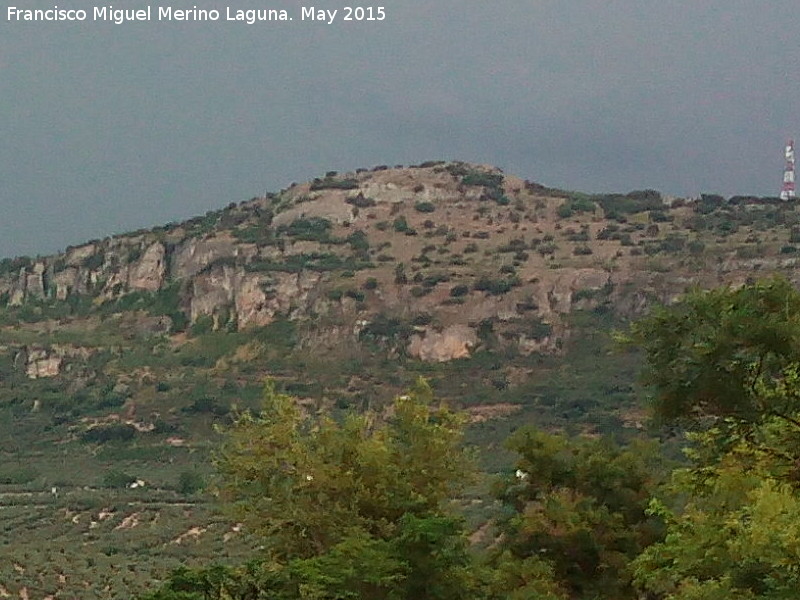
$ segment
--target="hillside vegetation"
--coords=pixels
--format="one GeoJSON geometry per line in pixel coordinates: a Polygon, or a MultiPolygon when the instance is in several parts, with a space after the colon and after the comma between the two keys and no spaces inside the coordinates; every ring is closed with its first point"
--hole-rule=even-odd
{"type": "MultiPolygon", "coordinates": [[[[312,415],[323,410],[337,418],[350,411],[379,414],[422,375],[437,397],[467,414],[466,441],[479,449],[478,462],[486,473],[511,472],[518,449],[503,446],[506,437],[528,423],[565,435],[608,435],[623,443],[647,433],[648,424],[636,375],[643,362],[641,350],[615,351],[609,333],[695,286],[739,285],[776,272],[794,282],[800,242],[800,217],[794,204],[769,199],[705,196],[693,201],[667,201],[651,189],[623,194],[585,195],[550,189],[490,167],[453,162],[434,162],[406,168],[376,168],[326,176],[179,223],[89,242],[49,257],[22,257],[0,260],[0,568],[0,593],[90,598],[126,597],[149,588],[172,567],[208,565],[210,557],[241,564],[263,543],[217,511],[206,488],[213,470],[209,455],[223,441],[216,426],[232,424],[243,410],[260,408],[265,377],[312,415]]],[[[489,492],[490,478],[482,475],[459,495],[471,531],[487,526],[497,502],[489,492]]]]}

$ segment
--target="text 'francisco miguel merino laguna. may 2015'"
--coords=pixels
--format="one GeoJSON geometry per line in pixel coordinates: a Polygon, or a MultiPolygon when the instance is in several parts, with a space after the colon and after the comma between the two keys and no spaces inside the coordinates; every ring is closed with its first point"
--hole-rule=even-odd
{"type": "Polygon", "coordinates": [[[358,22],[383,21],[387,18],[385,6],[346,6],[322,9],[306,6],[297,7],[297,11],[264,8],[246,9],[226,7],[214,8],[177,8],[169,6],[163,6],[119,9],[112,6],[98,6],[88,9],[78,9],[55,6],[48,9],[30,9],[8,6],[5,19],[10,22],[73,22],[90,21],[112,23],[119,25],[132,22],[151,21],[180,22],[235,22],[249,24],[260,22],[286,22],[296,20],[332,24],[337,21],[348,22],[358,22]]]}

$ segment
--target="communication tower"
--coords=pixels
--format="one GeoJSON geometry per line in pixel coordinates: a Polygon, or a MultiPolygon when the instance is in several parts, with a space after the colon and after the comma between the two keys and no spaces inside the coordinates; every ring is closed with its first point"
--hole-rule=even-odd
{"type": "Polygon", "coordinates": [[[783,183],[780,195],[781,200],[795,200],[795,162],[794,145],[793,140],[789,140],[785,149],[785,165],[783,183]]]}

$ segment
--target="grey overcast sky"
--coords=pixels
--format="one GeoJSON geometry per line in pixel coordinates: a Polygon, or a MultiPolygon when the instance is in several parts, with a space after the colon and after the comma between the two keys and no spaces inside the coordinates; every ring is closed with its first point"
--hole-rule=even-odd
{"type": "MultiPolygon", "coordinates": [[[[656,188],[675,196],[701,193],[776,195],[779,190],[785,139],[800,134],[799,65],[800,4],[791,0],[386,0],[383,22],[320,24],[300,21],[300,5],[343,11],[346,1],[194,0],[199,9],[252,8],[287,8],[294,21],[249,25],[234,23],[17,23],[7,21],[6,7],[52,8],[56,2],[6,0],[0,20],[0,97],[3,127],[0,148],[0,256],[47,253],[90,239],[191,216],[335,170],[451,158],[495,164],[510,172],[548,185],[591,192],[656,188]]],[[[104,6],[101,1],[57,0],[60,9],[104,6]]],[[[153,0],[151,4],[191,9],[191,1],[153,0]]],[[[148,0],[117,0],[115,8],[143,8],[148,0]]]]}

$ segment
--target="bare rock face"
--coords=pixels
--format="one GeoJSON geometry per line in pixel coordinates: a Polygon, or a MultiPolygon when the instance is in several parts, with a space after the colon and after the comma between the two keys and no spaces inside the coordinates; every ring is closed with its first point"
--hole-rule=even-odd
{"type": "Polygon", "coordinates": [[[525,355],[530,355],[535,353],[548,354],[556,353],[558,349],[558,342],[560,338],[554,334],[540,339],[530,338],[524,335],[520,336],[518,343],[519,352],[525,355]]]}
{"type": "Polygon", "coordinates": [[[64,366],[64,360],[68,358],[83,361],[89,360],[94,351],[90,348],[56,344],[48,347],[27,347],[20,352],[15,360],[15,365],[20,362],[24,365],[27,376],[32,379],[59,376],[64,366]]]}
{"type": "Polygon", "coordinates": [[[11,286],[9,301],[9,306],[20,306],[24,302],[27,279],[27,275],[24,268],[20,270],[18,275],[11,286]]]}
{"type": "Polygon", "coordinates": [[[420,186],[419,173],[413,169],[393,169],[374,173],[371,179],[361,184],[361,191],[365,196],[373,198],[380,203],[398,204],[413,201],[428,201],[445,204],[476,200],[480,197],[483,191],[479,186],[460,186],[454,185],[454,179],[448,172],[444,171],[438,173],[429,171],[425,174],[426,182],[420,186]]]}
{"type": "Polygon", "coordinates": [[[25,291],[28,296],[39,298],[43,298],[45,294],[43,275],[45,271],[45,265],[42,263],[36,263],[33,267],[31,271],[26,274],[25,291]]]}
{"type": "Polygon", "coordinates": [[[343,201],[347,194],[343,192],[334,192],[333,195],[340,195],[342,199],[337,201],[331,197],[332,193],[326,190],[325,197],[301,203],[277,215],[273,220],[273,226],[287,225],[300,218],[324,218],[338,224],[355,221],[356,217],[352,206],[343,201]]]}
{"type": "Polygon", "coordinates": [[[75,267],[67,267],[67,268],[54,274],[52,280],[52,285],[55,289],[55,295],[57,300],[64,301],[72,292],[83,293],[86,289],[86,273],[75,267]]]}
{"type": "Polygon", "coordinates": [[[310,306],[312,298],[312,292],[316,290],[322,278],[318,272],[304,271],[296,274],[280,274],[277,279],[274,291],[273,305],[277,311],[287,314],[290,318],[300,316],[310,306]]]}
{"type": "Polygon", "coordinates": [[[305,271],[297,274],[277,273],[269,277],[256,274],[240,273],[234,292],[234,302],[239,327],[263,326],[275,320],[277,315],[284,315],[290,318],[304,315],[313,303],[315,291],[321,280],[321,274],[305,271]]]}
{"type": "Polygon", "coordinates": [[[63,358],[57,354],[44,349],[29,349],[26,354],[26,363],[25,368],[27,376],[32,379],[57,376],[60,372],[63,358]]]}
{"type": "Polygon", "coordinates": [[[137,332],[143,335],[165,335],[169,333],[172,327],[173,322],[171,318],[167,316],[150,316],[142,315],[137,317],[136,328],[137,332]]]}
{"type": "Polygon", "coordinates": [[[67,251],[65,257],[65,263],[69,266],[81,266],[83,262],[95,254],[97,249],[96,245],[92,243],[93,244],[87,244],[83,246],[72,248],[67,251]]]}
{"type": "MultiPolygon", "coordinates": [[[[126,286],[129,278],[129,274],[131,267],[128,265],[123,265],[109,274],[108,278],[103,285],[102,296],[108,299],[112,299],[120,295],[121,292],[127,291],[126,286]]],[[[92,272],[90,277],[95,277],[96,273],[92,272]]]]}
{"type": "Polygon", "coordinates": [[[261,277],[245,275],[241,277],[236,288],[235,304],[238,326],[244,328],[251,326],[263,326],[268,324],[274,319],[274,312],[270,309],[267,295],[262,287],[261,277]]]}
{"type": "Polygon", "coordinates": [[[313,294],[321,280],[320,274],[314,272],[261,274],[247,272],[241,267],[220,266],[199,274],[193,279],[190,312],[192,322],[205,315],[210,316],[227,308],[235,310],[238,326],[242,328],[268,325],[280,314],[291,318],[305,313],[313,301],[313,294]]]}
{"type": "Polygon", "coordinates": [[[130,290],[140,290],[152,292],[159,290],[163,284],[166,271],[166,251],[163,244],[159,242],[155,242],[146,249],[139,261],[131,267],[128,277],[128,285],[130,290]]]}
{"type": "Polygon", "coordinates": [[[237,269],[227,266],[222,266],[198,275],[193,279],[190,312],[191,321],[195,322],[198,318],[205,315],[210,316],[225,307],[233,303],[238,276],[237,269]]]}
{"type": "Polygon", "coordinates": [[[408,349],[410,355],[424,361],[431,362],[444,362],[460,358],[465,358],[470,356],[471,349],[477,345],[478,339],[475,330],[465,325],[454,325],[444,329],[440,332],[429,330],[425,331],[423,335],[416,335],[412,336],[408,349]]]}
{"type": "Polygon", "coordinates": [[[171,266],[172,276],[176,279],[187,279],[195,276],[214,262],[223,259],[230,259],[237,256],[237,245],[234,240],[227,237],[216,237],[200,240],[193,238],[180,245],[173,254],[171,266]]]}
{"type": "Polygon", "coordinates": [[[610,282],[610,274],[604,270],[587,268],[570,270],[559,275],[546,292],[547,302],[539,306],[548,306],[553,313],[566,314],[573,309],[573,299],[576,292],[581,291],[599,291],[610,282]]]}

